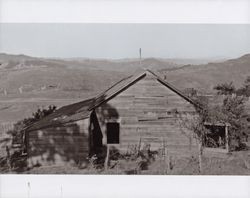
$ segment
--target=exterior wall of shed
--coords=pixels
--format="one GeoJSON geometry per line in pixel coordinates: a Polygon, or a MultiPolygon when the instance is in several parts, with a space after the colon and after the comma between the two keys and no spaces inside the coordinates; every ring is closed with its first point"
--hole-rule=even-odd
{"type": "Polygon", "coordinates": [[[120,122],[120,143],[114,146],[121,152],[128,152],[131,146],[138,145],[141,141],[141,148],[145,144],[150,144],[152,150],[163,149],[163,142],[165,142],[169,155],[185,155],[197,150],[197,143],[193,136],[193,134],[184,127],[182,127],[181,120],[175,116],[175,112],[177,111],[186,117],[190,117],[194,116],[195,112],[193,105],[171,90],[160,83],[151,74],[147,74],[147,76],[136,83],[112,99],[106,104],[102,105],[95,110],[100,124],[103,135],[103,144],[106,145],[106,122],[120,122]]]}
{"type": "Polygon", "coordinates": [[[83,165],[86,161],[89,154],[89,146],[88,135],[89,119],[86,119],[75,122],[70,123],[65,126],[57,127],[53,127],[45,129],[40,130],[32,131],[27,134],[28,144],[27,152],[28,154],[28,167],[38,166],[61,165],[83,165]]]}

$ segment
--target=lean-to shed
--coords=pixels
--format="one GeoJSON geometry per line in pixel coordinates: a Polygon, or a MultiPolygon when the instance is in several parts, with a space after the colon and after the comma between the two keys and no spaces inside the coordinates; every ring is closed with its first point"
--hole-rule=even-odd
{"type": "Polygon", "coordinates": [[[149,70],[147,70],[121,80],[94,98],[77,103],[62,107],[55,112],[27,128],[25,139],[29,161],[30,165],[41,164],[39,165],[47,164],[84,163],[89,155],[97,153],[108,144],[112,144],[112,148],[117,150],[122,153],[128,152],[131,147],[139,144],[143,147],[144,144],[149,144],[152,151],[162,149],[164,144],[167,147],[168,153],[172,155],[185,155],[191,153],[196,143],[193,134],[189,131],[181,126],[180,122],[176,116],[177,113],[187,116],[195,116],[195,103],[188,97],[158,75],[149,70]]]}

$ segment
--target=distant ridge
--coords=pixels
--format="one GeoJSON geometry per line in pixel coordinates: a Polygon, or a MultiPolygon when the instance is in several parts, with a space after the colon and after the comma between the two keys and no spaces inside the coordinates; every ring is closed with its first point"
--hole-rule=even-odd
{"type": "Polygon", "coordinates": [[[154,71],[158,70],[159,75],[162,75],[163,79],[172,84],[181,91],[187,88],[194,88],[204,93],[213,93],[213,87],[219,83],[221,83],[233,81],[239,87],[250,74],[250,55],[246,54],[238,58],[219,62],[213,62],[205,64],[192,64],[196,61],[190,62],[186,60],[178,60],[186,64],[177,64],[175,60],[156,58],[144,58],[139,65],[139,59],[110,60],[98,59],[69,59],[47,58],[36,58],[24,55],[13,55],[1,53],[0,56],[0,119],[7,121],[15,121],[30,115],[39,107],[47,106],[53,104],[59,107],[63,105],[83,100],[94,96],[130,74],[134,74],[138,70],[142,68],[154,71]]]}
{"type": "MultiPolygon", "coordinates": [[[[180,89],[191,88],[195,88],[203,92],[213,92],[213,88],[216,84],[233,81],[236,86],[240,86],[250,74],[250,54],[245,54],[238,58],[217,62],[211,62],[204,64],[177,64],[176,62],[185,62],[189,59],[179,59],[143,58],[140,65],[139,59],[120,59],[116,60],[102,59],[74,58],[70,59],[48,58],[36,58],[28,56],[22,54],[18,55],[13,55],[2,53],[0,53],[0,71],[5,72],[4,78],[0,79],[0,92],[4,85],[5,86],[10,87],[10,90],[16,90],[21,86],[31,86],[36,88],[30,88],[30,90],[38,90],[38,87],[44,87],[46,83],[45,77],[47,75],[49,84],[58,84],[65,85],[60,88],[63,89],[68,87],[90,91],[103,88],[121,77],[131,74],[139,69],[150,69],[155,71],[159,71],[162,75],[166,76],[169,82],[170,82],[180,89]],[[33,79],[36,75],[36,83],[29,79],[33,79]],[[104,83],[98,84],[102,79],[104,83]],[[31,85],[32,81],[36,85],[31,85]],[[74,75],[79,77],[74,78],[74,75]]],[[[195,61],[191,59],[189,60],[194,63],[195,61]]]]}
{"type": "Polygon", "coordinates": [[[193,87],[204,92],[213,92],[213,87],[218,84],[226,82],[232,82],[238,87],[242,85],[247,76],[250,76],[250,54],[246,54],[238,58],[231,59],[221,62],[212,62],[207,64],[197,65],[187,65],[171,70],[161,70],[162,73],[167,76],[169,80],[173,82],[178,87],[182,89],[193,87]]]}

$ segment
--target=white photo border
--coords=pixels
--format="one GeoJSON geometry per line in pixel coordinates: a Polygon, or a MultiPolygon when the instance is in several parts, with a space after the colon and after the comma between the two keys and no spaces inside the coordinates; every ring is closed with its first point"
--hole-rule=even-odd
{"type": "MultiPolygon", "coordinates": [[[[0,23],[182,23],[217,24],[250,24],[250,1],[246,0],[70,0],[0,0],[0,23]]],[[[138,176],[74,175],[0,175],[0,197],[7,198],[14,198],[31,197],[33,198],[44,197],[48,198],[53,197],[73,198],[78,197],[131,197],[142,198],[154,197],[159,198],[167,196],[177,198],[182,197],[189,198],[219,198],[246,198],[250,197],[250,178],[246,176],[138,176]]]]}

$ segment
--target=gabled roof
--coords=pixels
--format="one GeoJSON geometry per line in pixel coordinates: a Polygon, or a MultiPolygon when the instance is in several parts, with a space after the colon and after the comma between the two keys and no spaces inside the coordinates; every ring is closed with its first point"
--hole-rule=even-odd
{"type": "Polygon", "coordinates": [[[195,106],[198,107],[198,105],[194,101],[172,85],[163,79],[157,73],[147,70],[142,72],[138,72],[135,74],[127,77],[119,81],[95,97],[76,103],[64,106],[37,122],[26,128],[27,132],[28,131],[38,130],[44,128],[59,126],[70,122],[77,121],[83,119],[88,118],[93,110],[103,104],[106,103],[113,98],[130,87],[131,86],[142,79],[147,75],[147,72],[151,73],[156,79],[159,82],[195,106]]]}
{"type": "Polygon", "coordinates": [[[171,84],[162,78],[154,72],[150,71],[152,70],[146,70],[148,71],[156,77],[157,81],[158,81],[162,84],[164,85],[177,94],[183,98],[187,101],[194,105],[195,106],[199,107],[198,106],[198,104],[193,100],[189,97],[187,96],[182,92],[171,84]]]}
{"type": "Polygon", "coordinates": [[[143,72],[138,72],[135,74],[127,77],[116,83],[106,90],[95,97],[96,99],[96,101],[94,105],[89,108],[89,111],[98,107],[102,104],[107,102],[134,84],[146,76],[146,71],[143,72]]]}

